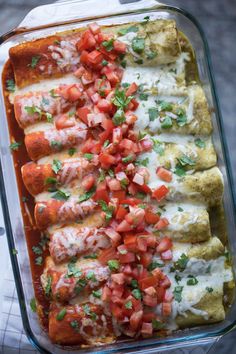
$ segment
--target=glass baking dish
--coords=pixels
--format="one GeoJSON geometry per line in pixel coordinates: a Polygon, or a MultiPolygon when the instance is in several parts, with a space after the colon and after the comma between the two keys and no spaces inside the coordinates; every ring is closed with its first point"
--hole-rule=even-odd
{"type": "MultiPolygon", "coordinates": [[[[114,24],[133,21],[141,21],[144,16],[149,16],[153,19],[160,18],[173,19],[177,22],[177,26],[189,39],[195,51],[200,80],[206,93],[211,112],[214,129],[213,139],[218,157],[218,166],[223,174],[225,186],[224,201],[230,252],[232,256],[232,263],[234,271],[236,270],[235,207],[230,164],[223,124],[218,105],[218,101],[212,75],[208,46],[202,30],[196,20],[189,14],[183,10],[162,4],[152,0],[143,0],[134,3],[122,4],[115,0],[106,1],[106,8],[100,7],[101,3],[97,0],[90,0],[85,1],[73,0],[39,7],[31,11],[23,21],[20,27],[8,33],[0,38],[0,71],[8,58],[8,52],[9,48],[21,42],[46,36],[55,32],[78,27],[84,27],[87,23],[96,21],[100,24],[114,24]]],[[[1,122],[0,139],[1,167],[0,172],[1,194],[7,235],[11,258],[24,326],[27,335],[32,344],[42,353],[69,353],[69,348],[63,348],[53,345],[39,326],[37,315],[30,310],[30,300],[34,297],[29,258],[24,233],[24,229],[13,162],[9,147],[10,143],[6,113],[4,108],[3,91],[1,85],[0,102],[1,122]],[[16,249],[17,253],[12,251],[16,249]]],[[[218,324],[204,326],[178,331],[165,338],[155,338],[143,340],[132,340],[120,341],[114,344],[90,349],[88,351],[97,353],[124,352],[136,353],[140,351],[144,353],[159,352],[169,349],[176,349],[211,341],[228,332],[236,325],[236,303],[234,302],[227,314],[226,319],[218,324]]],[[[78,349],[77,353],[86,353],[88,349],[78,349]]]]}

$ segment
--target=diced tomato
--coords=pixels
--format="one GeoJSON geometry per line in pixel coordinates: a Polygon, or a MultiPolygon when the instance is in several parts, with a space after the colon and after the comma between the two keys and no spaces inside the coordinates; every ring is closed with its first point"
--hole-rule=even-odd
{"type": "Polygon", "coordinates": [[[101,154],[100,152],[99,158],[100,164],[101,162],[102,167],[107,169],[111,167],[110,166],[116,163],[116,158],[113,156],[104,152],[102,152],[101,154]]]}
{"type": "Polygon", "coordinates": [[[143,298],[143,303],[148,306],[153,307],[157,306],[157,298],[149,295],[144,295],[143,298]]]}
{"type": "Polygon", "coordinates": [[[171,303],[167,302],[163,302],[162,305],[162,314],[165,318],[166,317],[170,315],[172,311],[172,307],[171,303]]]}
{"type": "Polygon", "coordinates": [[[138,86],[134,81],[128,88],[126,92],[126,95],[127,97],[133,95],[138,90],[138,86]]]}
{"type": "Polygon", "coordinates": [[[132,230],[132,226],[125,220],[124,220],[117,226],[116,231],[119,232],[127,232],[132,230]]]}
{"type": "Polygon", "coordinates": [[[111,311],[114,317],[118,319],[124,318],[123,317],[123,313],[122,309],[118,305],[111,303],[111,311]]]}
{"type": "Polygon", "coordinates": [[[154,248],[155,246],[156,248],[157,242],[157,237],[153,235],[149,235],[147,238],[147,243],[148,247],[154,248]]]}
{"type": "Polygon", "coordinates": [[[114,48],[115,51],[119,53],[124,54],[126,53],[126,44],[119,41],[115,40],[113,44],[114,48]]]}
{"type": "Polygon", "coordinates": [[[138,173],[136,173],[133,179],[133,182],[139,185],[143,185],[144,183],[144,177],[138,173]]]}
{"type": "Polygon", "coordinates": [[[119,297],[121,301],[122,304],[123,300],[122,298],[121,300],[121,298],[124,292],[124,288],[123,284],[120,284],[120,285],[115,282],[113,282],[112,287],[113,291],[112,289],[112,295],[115,296],[119,297]]]}
{"type": "Polygon", "coordinates": [[[88,25],[89,28],[94,35],[99,33],[101,31],[100,26],[96,23],[92,23],[88,25]]]}
{"type": "Polygon", "coordinates": [[[62,114],[58,116],[57,117],[55,121],[56,129],[59,129],[57,130],[73,127],[75,125],[75,121],[74,120],[69,118],[67,114],[62,114]]]}
{"type": "Polygon", "coordinates": [[[151,140],[147,139],[144,139],[140,141],[141,147],[142,145],[142,150],[146,151],[150,151],[148,150],[152,149],[153,144],[151,140]]]}
{"type": "Polygon", "coordinates": [[[152,323],[148,323],[144,322],[142,323],[141,334],[145,337],[147,337],[152,335],[153,333],[153,328],[152,323]]]}
{"type": "Polygon", "coordinates": [[[161,286],[165,289],[169,288],[171,286],[171,282],[169,278],[167,278],[169,277],[165,275],[165,277],[161,282],[161,286]]]}
{"type": "Polygon", "coordinates": [[[76,101],[81,97],[82,93],[81,88],[76,85],[77,84],[73,85],[68,89],[68,100],[72,102],[75,102],[76,101]]]}
{"type": "Polygon", "coordinates": [[[151,275],[152,276],[149,276],[145,278],[139,280],[139,283],[141,290],[144,290],[149,287],[152,286],[156,287],[158,285],[158,281],[156,277],[151,275]]]}
{"type": "Polygon", "coordinates": [[[162,238],[159,244],[156,249],[157,252],[161,253],[171,249],[173,245],[172,240],[168,237],[166,236],[162,238]]]}
{"type": "Polygon", "coordinates": [[[96,50],[94,50],[87,55],[87,59],[88,63],[96,66],[97,65],[103,60],[103,56],[102,53],[96,50]]]}
{"type": "Polygon", "coordinates": [[[137,198],[128,198],[123,200],[119,203],[123,204],[127,204],[131,206],[136,206],[138,204],[142,204],[142,200],[137,198]]]}
{"type": "Polygon", "coordinates": [[[105,99],[100,99],[98,102],[97,106],[101,112],[108,113],[110,113],[112,111],[113,107],[111,102],[105,99]]]}
{"type": "Polygon", "coordinates": [[[156,289],[153,287],[148,287],[150,288],[146,288],[144,292],[146,292],[144,293],[150,296],[155,297],[156,295],[156,289]]]}
{"type": "Polygon", "coordinates": [[[135,234],[129,233],[124,236],[124,243],[126,247],[129,251],[131,251],[135,252],[137,249],[137,236],[135,234]]]}
{"type": "Polygon", "coordinates": [[[113,245],[119,244],[117,243],[119,242],[121,238],[119,234],[119,233],[116,232],[113,228],[109,227],[110,228],[106,228],[104,232],[105,232],[105,233],[110,239],[111,240],[113,245]]]}
{"type": "Polygon", "coordinates": [[[96,44],[96,41],[94,37],[93,33],[90,32],[92,31],[85,31],[82,35],[80,40],[76,43],[76,47],[79,52],[84,51],[82,50],[88,49],[90,50],[94,48],[96,44]]]}
{"type": "Polygon", "coordinates": [[[118,83],[119,83],[120,81],[119,77],[115,71],[114,72],[110,72],[106,73],[106,76],[109,81],[113,87],[114,86],[118,83]]]}
{"type": "Polygon", "coordinates": [[[108,287],[108,286],[105,285],[103,288],[102,293],[102,301],[109,301],[111,296],[111,291],[108,287]]]}
{"type": "Polygon", "coordinates": [[[152,195],[155,199],[159,202],[164,199],[169,192],[169,189],[164,185],[161,186],[155,190],[154,191],[152,195]]]}
{"type": "Polygon", "coordinates": [[[174,296],[173,297],[173,293],[169,290],[166,290],[164,298],[164,302],[171,302],[172,301],[174,296]]]}
{"type": "Polygon", "coordinates": [[[116,248],[110,248],[108,249],[102,250],[99,255],[98,260],[103,264],[107,264],[108,261],[113,259],[117,259],[118,258],[117,253],[115,249],[116,248]]]}
{"type": "Polygon", "coordinates": [[[115,282],[120,285],[124,284],[125,280],[125,277],[123,273],[115,273],[117,274],[112,274],[111,277],[111,279],[115,282]]]}
{"type": "Polygon", "coordinates": [[[158,304],[162,303],[165,295],[165,289],[162,287],[156,287],[157,295],[156,297],[157,301],[158,304]]]}
{"type": "Polygon", "coordinates": [[[95,177],[92,175],[88,175],[90,176],[85,176],[82,181],[81,184],[84,190],[87,191],[88,191],[94,186],[95,182],[95,177]]]}
{"type": "Polygon", "coordinates": [[[125,218],[126,221],[130,224],[136,226],[143,222],[144,218],[145,212],[142,208],[132,207],[130,207],[130,213],[127,214],[125,218]]]}
{"type": "Polygon", "coordinates": [[[83,153],[91,153],[92,149],[94,145],[95,143],[96,145],[96,141],[91,138],[90,138],[85,142],[84,143],[81,149],[82,154],[83,153]]]}
{"type": "Polygon", "coordinates": [[[130,325],[132,330],[136,331],[139,327],[141,324],[143,316],[143,312],[141,309],[140,311],[134,312],[132,314],[130,318],[130,325]]]}
{"type": "Polygon", "coordinates": [[[81,80],[83,85],[87,85],[93,82],[94,82],[94,76],[91,70],[88,70],[86,69],[81,77],[81,80]]]}
{"type": "Polygon", "coordinates": [[[171,250],[167,250],[167,251],[161,253],[161,259],[164,260],[171,260],[173,256],[173,255],[171,250]]]}
{"type": "Polygon", "coordinates": [[[102,148],[102,144],[99,142],[98,142],[94,144],[91,149],[91,153],[96,154],[100,154],[102,148]]]}
{"type": "Polygon", "coordinates": [[[142,237],[138,237],[137,240],[137,247],[140,252],[146,252],[147,250],[147,242],[146,238],[142,237]]]}
{"type": "Polygon", "coordinates": [[[92,102],[95,104],[97,104],[98,103],[100,99],[100,96],[96,91],[91,97],[92,102]]]}
{"type": "Polygon", "coordinates": [[[108,183],[108,186],[111,191],[117,191],[121,190],[121,185],[120,180],[119,182],[116,178],[112,178],[108,183]]]}
{"type": "Polygon", "coordinates": [[[102,121],[105,117],[104,113],[90,113],[87,115],[88,125],[89,127],[93,127],[97,126],[102,123],[102,121]]]}
{"type": "Polygon", "coordinates": [[[120,220],[124,219],[125,215],[127,215],[128,211],[121,205],[119,205],[116,215],[116,219],[120,220]]]}
{"type": "Polygon", "coordinates": [[[83,50],[80,55],[80,62],[83,64],[87,64],[88,62],[88,55],[89,53],[85,50],[83,50]]]}
{"type": "Polygon", "coordinates": [[[156,228],[154,229],[161,230],[169,225],[169,222],[167,218],[161,218],[154,227],[156,228]]]}
{"type": "Polygon", "coordinates": [[[78,78],[81,78],[84,73],[86,70],[84,67],[84,66],[81,65],[73,74],[78,78]]]}
{"type": "Polygon", "coordinates": [[[117,127],[113,129],[113,134],[112,138],[113,144],[117,145],[118,144],[121,142],[122,138],[122,129],[119,127],[117,127]]]}
{"type": "Polygon", "coordinates": [[[145,210],[145,220],[147,224],[154,224],[158,222],[160,218],[160,216],[152,211],[151,208],[147,207],[145,210]]]}
{"type": "Polygon", "coordinates": [[[132,275],[132,269],[130,265],[126,264],[127,265],[123,266],[123,270],[124,274],[128,275],[132,275]]]}
{"type": "Polygon", "coordinates": [[[148,252],[144,252],[146,253],[142,253],[140,256],[140,262],[144,267],[148,267],[149,263],[150,264],[152,260],[152,254],[148,252]]]}
{"type": "Polygon", "coordinates": [[[132,183],[130,183],[128,187],[128,191],[130,195],[131,194],[133,196],[137,194],[138,190],[138,186],[136,184],[132,183]]]}
{"type": "Polygon", "coordinates": [[[114,197],[112,198],[116,198],[120,201],[119,202],[125,198],[126,194],[124,190],[119,190],[121,191],[113,191],[112,196],[114,197]]]}
{"type": "Polygon", "coordinates": [[[156,172],[159,178],[166,182],[171,182],[172,180],[172,172],[162,167],[158,167],[156,172]]]}
{"type": "Polygon", "coordinates": [[[94,201],[103,200],[107,203],[109,202],[109,195],[107,191],[108,190],[101,190],[97,189],[93,197],[93,199],[94,201]]]}
{"type": "Polygon", "coordinates": [[[156,314],[153,312],[147,312],[143,314],[143,321],[146,322],[152,322],[152,320],[156,318],[156,314]]]}
{"type": "Polygon", "coordinates": [[[122,264],[135,262],[135,254],[131,252],[127,252],[126,254],[120,254],[119,252],[119,258],[121,264],[122,262],[122,264]]]}
{"type": "Polygon", "coordinates": [[[83,121],[86,125],[88,125],[88,121],[87,117],[89,113],[90,115],[91,111],[90,108],[86,107],[79,107],[76,112],[77,116],[78,114],[79,119],[83,121]]]}

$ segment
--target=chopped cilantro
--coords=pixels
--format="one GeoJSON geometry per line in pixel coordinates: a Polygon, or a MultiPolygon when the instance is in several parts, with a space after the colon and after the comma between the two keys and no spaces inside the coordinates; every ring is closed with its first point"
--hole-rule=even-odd
{"type": "Polygon", "coordinates": [[[42,256],[38,256],[37,258],[36,256],[35,263],[37,265],[42,265],[43,261],[43,260],[42,256]]]}
{"type": "Polygon", "coordinates": [[[70,326],[77,331],[79,327],[78,321],[76,320],[70,322],[70,326]]]}
{"type": "Polygon", "coordinates": [[[47,179],[46,177],[45,184],[46,185],[51,184],[55,185],[57,183],[57,179],[53,177],[48,177],[47,179]]]}
{"type": "Polygon", "coordinates": [[[76,259],[73,258],[68,264],[67,269],[68,267],[67,272],[67,277],[80,277],[82,274],[81,270],[77,268],[76,267],[76,259]]]}
{"type": "Polygon", "coordinates": [[[130,284],[132,288],[138,288],[138,281],[136,279],[132,279],[130,284]]]}
{"type": "Polygon", "coordinates": [[[133,160],[134,156],[133,155],[129,155],[127,156],[123,158],[122,157],[122,162],[127,163],[131,162],[133,160]]]}
{"type": "Polygon", "coordinates": [[[108,204],[103,200],[99,200],[98,203],[101,207],[103,212],[105,213],[105,217],[106,221],[112,220],[111,219],[113,215],[114,209],[112,206],[108,206],[108,204]]]}
{"type": "Polygon", "coordinates": [[[36,255],[41,255],[43,252],[41,248],[42,247],[34,246],[33,245],[32,250],[36,255]]]}
{"type": "Polygon", "coordinates": [[[29,67],[34,68],[35,68],[38,63],[40,59],[40,56],[33,56],[31,60],[31,63],[28,64],[29,67]]]}
{"type": "Polygon", "coordinates": [[[141,291],[139,289],[136,289],[132,290],[132,292],[133,296],[137,299],[141,299],[142,298],[141,291]]]}
{"type": "Polygon", "coordinates": [[[138,137],[139,142],[140,140],[144,139],[144,137],[148,134],[145,132],[140,132],[139,130],[138,137]]]}
{"type": "Polygon", "coordinates": [[[184,210],[182,207],[178,207],[178,211],[181,212],[185,211],[184,210]]]}
{"type": "Polygon", "coordinates": [[[185,155],[183,155],[179,158],[178,159],[179,164],[183,167],[190,165],[188,166],[194,166],[196,164],[195,160],[191,159],[191,158],[184,154],[185,155]]]}
{"type": "Polygon", "coordinates": [[[76,148],[73,148],[73,147],[69,149],[68,152],[69,156],[73,156],[75,154],[76,150],[76,148]]]}
{"type": "Polygon", "coordinates": [[[172,103],[171,103],[167,101],[162,100],[158,100],[157,103],[159,111],[171,111],[173,107],[172,103]]]}
{"type": "Polygon", "coordinates": [[[198,284],[198,281],[196,277],[192,275],[188,275],[189,280],[188,278],[187,283],[187,285],[192,286],[198,284]]]}
{"type": "Polygon", "coordinates": [[[158,53],[155,51],[151,51],[146,54],[148,55],[146,55],[148,60],[152,60],[152,59],[156,58],[158,53]]]}
{"type": "Polygon", "coordinates": [[[211,287],[206,287],[206,290],[210,293],[214,292],[213,291],[213,288],[211,287]]]}
{"type": "Polygon", "coordinates": [[[53,148],[57,150],[61,150],[62,148],[62,143],[58,141],[54,140],[50,142],[50,146],[53,148]]]}
{"type": "Polygon", "coordinates": [[[68,200],[70,196],[70,193],[69,192],[65,192],[61,190],[56,190],[58,191],[54,194],[53,194],[52,198],[57,200],[64,201],[68,200]]]}
{"type": "Polygon", "coordinates": [[[107,263],[109,268],[111,271],[115,271],[119,270],[119,267],[120,265],[118,260],[109,260],[107,263]]]}
{"type": "Polygon", "coordinates": [[[182,299],[182,294],[183,286],[176,286],[174,289],[173,293],[174,297],[175,300],[180,303],[182,299]]]}
{"type": "Polygon", "coordinates": [[[104,181],[106,176],[104,170],[101,170],[98,178],[98,183],[99,183],[104,181]]]}
{"type": "Polygon", "coordinates": [[[108,52],[112,51],[114,48],[114,44],[113,46],[114,42],[114,40],[112,37],[111,39],[107,41],[103,41],[102,44],[102,45],[106,50],[108,52]]]}
{"type": "Polygon", "coordinates": [[[109,176],[113,178],[115,175],[114,171],[111,169],[109,169],[108,172],[109,176]]]}
{"type": "Polygon", "coordinates": [[[104,59],[103,61],[102,59],[102,66],[107,66],[108,65],[108,61],[104,59]]]}
{"type": "Polygon", "coordinates": [[[124,178],[124,180],[123,178],[120,182],[122,189],[126,189],[126,188],[129,183],[129,181],[128,180],[124,178]]]}
{"type": "Polygon", "coordinates": [[[10,80],[6,80],[6,89],[11,92],[15,92],[15,83],[13,79],[8,79],[10,80]]]}
{"type": "Polygon", "coordinates": [[[173,123],[172,124],[172,120],[171,118],[167,116],[168,117],[165,117],[163,121],[161,123],[161,127],[164,129],[168,129],[172,127],[173,123]]]}
{"type": "Polygon", "coordinates": [[[52,123],[53,121],[53,117],[51,113],[47,112],[45,113],[47,121],[47,122],[52,123]]]}
{"type": "Polygon", "coordinates": [[[161,156],[163,156],[164,152],[164,144],[161,142],[153,138],[151,139],[153,143],[153,150],[161,156]]]}
{"type": "Polygon", "coordinates": [[[145,48],[145,40],[144,38],[136,37],[134,39],[133,37],[132,43],[132,47],[133,51],[139,54],[143,52],[145,48]]]}
{"type": "Polygon", "coordinates": [[[75,290],[76,295],[79,295],[83,290],[86,286],[87,285],[87,281],[84,279],[79,279],[76,283],[74,290],[75,290]]]}
{"type": "Polygon", "coordinates": [[[108,146],[109,146],[110,143],[109,140],[106,140],[103,145],[104,149],[105,148],[108,146]]]}
{"type": "Polygon", "coordinates": [[[87,272],[89,273],[86,274],[86,279],[89,280],[93,281],[94,283],[96,280],[95,273],[91,270],[87,272]]]}
{"type": "Polygon", "coordinates": [[[126,68],[127,64],[127,61],[123,59],[120,63],[123,68],[126,68]]]}
{"type": "Polygon", "coordinates": [[[149,119],[151,121],[153,121],[159,116],[158,109],[154,107],[148,109],[149,119]]]}
{"type": "Polygon", "coordinates": [[[22,198],[22,202],[26,203],[27,202],[30,200],[26,197],[24,195],[22,198]]]}
{"type": "Polygon", "coordinates": [[[147,167],[149,163],[149,158],[148,157],[142,160],[137,160],[135,163],[135,165],[141,166],[139,165],[147,167]]]}
{"type": "Polygon", "coordinates": [[[17,151],[22,144],[21,142],[16,142],[16,141],[10,144],[10,149],[13,151],[17,151]]]}
{"type": "Polygon", "coordinates": [[[177,120],[176,120],[178,125],[181,127],[185,125],[187,122],[187,118],[185,110],[181,108],[179,108],[176,113],[177,115],[177,120]]]}
{"type": "Polygon", "coordinates": [[[175,279],[178,284],[180,280],[181,281],[182,278],[177,274],[176,273],[175,278],[175,279]]]}
{"type": "Polygon", "coordinates": [[[196,138],[194,141],[196,146],[203,149],[204,147],[205,149],[206,145],[205,141],[199,138],[196,138]]]}
{"type": "Polygon", "coordinates": [[[92,291],[93,296],[100,299],[102,294],[102,293],[101,289],[100,289],[96,291],[92,291]]]}
{"type": "Polygon", "coordinates": [[[148,99],[148,94],[143,92],[139,94],[139,99],[142,101],[147,101],[148,99]]]}
{"type": "Polygon", "coordinates": [[[154,261],[150,263],[147,268],[149,270],[147,271],[152,271],[157,268],[160,268],[164,266],[164,264],[156,261],[154,261]]]}
{"type": "Polygon", "coordinates": [[[84,259],[97,259],[97,254],[95,253],[94,253],[87,255],[83,256],[84,259]]]}
{"type": "Polygon", "coordinates": [[[47,277],[47,281],[44,291],[45,289],[45,295],[48,296],[50,295],[51,291],[52,277],[50,276],[47,277]]]}
{"type": "Polygon", "coordinates": [[[64,308],[61,310],[60,311],[57,315],[56,318],[58,321],[62,321],[64,318],[67,312],[66,308],[64,308]]]}
{"type": "Polygon", "coordinates": [[[90,161],[93,159],[94,155],[90,153],[86,153],[82,156],[85,158],[90,161]]]}
{"type": "Polygon", "coordinates": [[[79,196],[79,198],[78,202],[80,203],[85,201],[91,198],[92,196],[95,192],[95,188],[93,187],[92,189],[87,192],[79,196]]]}
{"type": "Polygon", "coordinates": [[[175,263],[175,267],[181,271],[183,271],[186,267],[189,260],[188,256],[185,256],[187,255],[183,253],[180,257],[175,263]]]}
{"type": "Polygon", "coordinates": [[[177,164],[175,169],[174,172],[174,173],[180,177],[182,177],[186,175],[186,173],[185,169],[178,164],[177,164]]]}
{"type": "Polygon", "coordinates": [[[158,320],[154,319],[152,321],[152,325],[154,330],[159,330],[164,328],[165,326],[165,324],[158,320]]]}
{"type": "Polygon", "coordinates": [[[39,114],[39,115],[41,119],[42,114],[42,110],[37,106],[33,105],[34,106],[25,106],[24,108],[26,112],[30,115],[32,115],[36,113],[39,114]]]}
{"type": "Polygon", "coordinates": [[[30,305],[32,312],[36,312],[37,308],[36,303],[36,299],[34,298],[33,297],[30,301],[30,305]]]}
{"type": "Polygon", "coordinates": [[[119,35],[122,36],[127,35],[125,34],[132,32],[136,32],[134,33],[138,32],[139,28],[138,30],[138,27],[133,25],[134,26],[131,26],[127,28],[120,29],[118,32],[119,35]]]}
{"type": "Polygon", "coordinates": [[[130,300],[126,303],[125,304],[125,308],[128,309],[132,309],[133,307],[132,301],[130,300]]]}
{"type": "Polygon", "coordinates": [[[125,115],[124,114],[124,110],[121,108],[117,110],[112,119],[115,125],[116,126],[120,125],[126,121],[125,115]]]}
{"type": "Polygon", "coordinates": [[[143,59],[141,58],[134,58],[134,62],[140,65],[143,64],[143,59]]]}
{"type": "Polygon", "coordinates": [[[112,101],[114,104],[116,106],[123,109],[127,107],[127,106],[130,102],[132,100],[133,96],[126,96],[125,90],[118,90],[118,88],[115,92],[115,95],[112,101]]]}
{"type": "Polygon", "coordinates": [[[54,173],[55,171],[56,175],[62,168],[62,164],[60,160],[58,160],[54,159],[52,165],[52,169],[54,173]]]}

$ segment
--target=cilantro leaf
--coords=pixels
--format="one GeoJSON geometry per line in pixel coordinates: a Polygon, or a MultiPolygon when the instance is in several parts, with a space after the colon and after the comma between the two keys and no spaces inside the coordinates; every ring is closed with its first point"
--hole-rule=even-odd
{"type": "Polygon", "coordinates": [[[32,312],[34,312],[35,313],[37,309],[36,300],[37,299],[33,298],[30,300],[30,305],[32,312]]]}
{"type": "Polygon", "coordinates": [[[114,44],[113,46],[114,42],[114,40],[112,37],[111,39],[107,41],[103,41],[102,44],[102,45],[106,50],[108,52],[112,51],[114,48],[114,44]]]}
{"type": "Polygon", "coordinates": [[[151,139],[153,143],[153,150],[161,156],[163,156],[164,152],[164,144],[161,142],[153,138],[151,139]]]}
{"type": "Polygon", "coordinates": [[[128,309],[132,309],[133,307],[132,301],[130,300],[126,303],[125,304],[125,308],[128,309]]]}
{"type": "Polygon", "coordinates": [[[33,56],[31,60],[31,63],[28,64],[29,67],[34,68],[35,68],[41,57],[39,55],[37,56],[33,56]]]}
{"type": "Polygon", "coordinates": [[[9,79],[7,80],[6,81],[6,89],[10,92],[15,92],[15,83],[13,79],[9,79]]]}
{"type": "Polygon", "coordinates": [[[182,299],[182,296],[183,286],[176,286],[174,289],[173,293],[174,297],[175,300],[180,303],[182,299]]]}
{"type": "Polygon", "coordinates": [[[187,255],[183,253],[180,257],[175,263],[175,267],[181,271],[183,271],[186,267],[189,260],[189,258],[190,257],[186,256],[187,255]]]}
{"type": "Polygon", "coordinates": [[[167,116],[168,117],[165,117],[163,121],[161,123],[161,127],[164,129],[168,129],[172,127],[173,123],[172,124],[172,120],[171,118],[167,116]]]}
{"type": "Polygon", "coordinates": [[[131,26],[127,28],[120,29],[118,32],[118,34],[122,36],[127,35],[125,34],[132,32],[136,32],[134,33],[138,32],[139,28],[138,27],[133,25],[134,26],[131,26]]]}
{"type": "Polygon", "coordinates": [[[203,149],[207,146],[206,145],[205,141],[199,138],[196,138],[194,141],[196,146],[203,149]]]}
{"type": "Polygon", "coordinates": [[[16,142],[16,141],[10,144],[10,149],[13,151],[17,151],[22,144],[21,142],[16,142]]]}
{"type": "Polygon", "coordinates": [[[62,168],[62,164],[60,160],[56,159],[53,160],[52,169],[55,173],[56,175],[62,168]]]}
{"type": "Polygon", "coordinates": [[[66,308],[64,308],[61,310],[60,311],[57,315],[56,318],[58,321],[62,321],[64,318],[67,312],[66,308]]]}
{"type": "Polygon", "coordinates": [[[77,150],[75,149],[77,148],[73,148],[73,147],[69,149],[68,152],[69,156],[73,156],[77,150]]]}
{"type": "Polygon", "coordinates": [[[194,166],[196,163],[197,162],[186,155],[185,154],[183,155],[179,158],[178,159],[179,164],[183,167],[190,165],[188,166],[194,166]]]}
{"type": "Polygon", "coordinates": [[[148,109],[149,119],[150,121],[154,121],[159,115],[158,109],[154,107],[152,107],[148,109]]]}
{"type": "Polygon", "coordinates": [[[91,188],[88,192],[86,192],[83,194],[79,196],[79,198],[78,202],[80,203],[87,200],[91,198],[95,192],[95,187],[91,188]]]}
{"type": "Polygon", "coordinates": [[[70,193],[69,192],[65,192],[61,190],[56,190],[58,191],[54,194],[53,194],[52,198],[57,200],[64,201],[68,200],[70,196],[70,193]]]}
{"type": "Polygon", "coordinates": [[[144,38],[136,37],[134,39],[133,37],[132,43],[132,47],[133,51],[139,54],[140,54],[144,51],[145,47],[145,40],[144,38]]]}
{"type": "Polygon", "coordinates": [[[109,268],[111,271],[115,271],[119,270],[119,267],[120,265],[118,260],[109,260],[107,263],[109,268]]]}
{"type": "Polygon", "coordinates": [[[98,203],[101,207],[103,212],[105,212],[105,217],[106,221],[108,221],[112,218],[114,210],[115,209],[111,206],[107,206],[109,205],[103,200],[99,200],[98,203]]]}
{"type": "Polygon", "coordinates": [[[192,286],[198,284],[198,281],[196,277],[192,275],[188,275],[189,280],[188,278],[187,283],[187,285],[192,286]]]}

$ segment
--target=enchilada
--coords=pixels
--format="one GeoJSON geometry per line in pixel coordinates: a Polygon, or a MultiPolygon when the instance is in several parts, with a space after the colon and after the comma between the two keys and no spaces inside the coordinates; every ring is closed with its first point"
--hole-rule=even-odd
{"type": "MultiPolygon", "coordinates": [[[[19,125],[29,159],[24,156],[20,162],[23,183],[31,195],[30,206],[32,229],[42,230],[48,238],[46,246],[32,246],[31,257],[40,252],[41,259],[36,258],[38,282],[41,277],[41,292],[36,301],[40,318],[44,318],[52,342],[68,345],[80,344],[97,345],[113,341],[122,335],[129,337],[150,337],[156,332],[167,335],[167,330],[217,322],[225,318],[225,286],[233,286],[231,269],[224,256],[224,245],[213,235],[211,221],[212,209],[221,205],[223,193],[223,177],[216,164],[217,158],[211,139],[212,127],[210,112],[205,94],[200,82],[189,82],[186,77],[186,65],[191,59],[189,53],[181,51],[178,32],[173,20],[144,21],[140,24],[131,24],[101,28],[96,24],[89,25],[87,29],[65,33],[21,44],[10,49],[10,59],[17,88],[14,94],[6,93],[6,99],[19,125]],[[47,304],[47,315],[42,310],[42,297],[47,304]]],[[[21,147],[15,142],[13,146],[16,156],[21,147]]],[[[25,201],[26,211],[29,204],[25,201]]]]}

